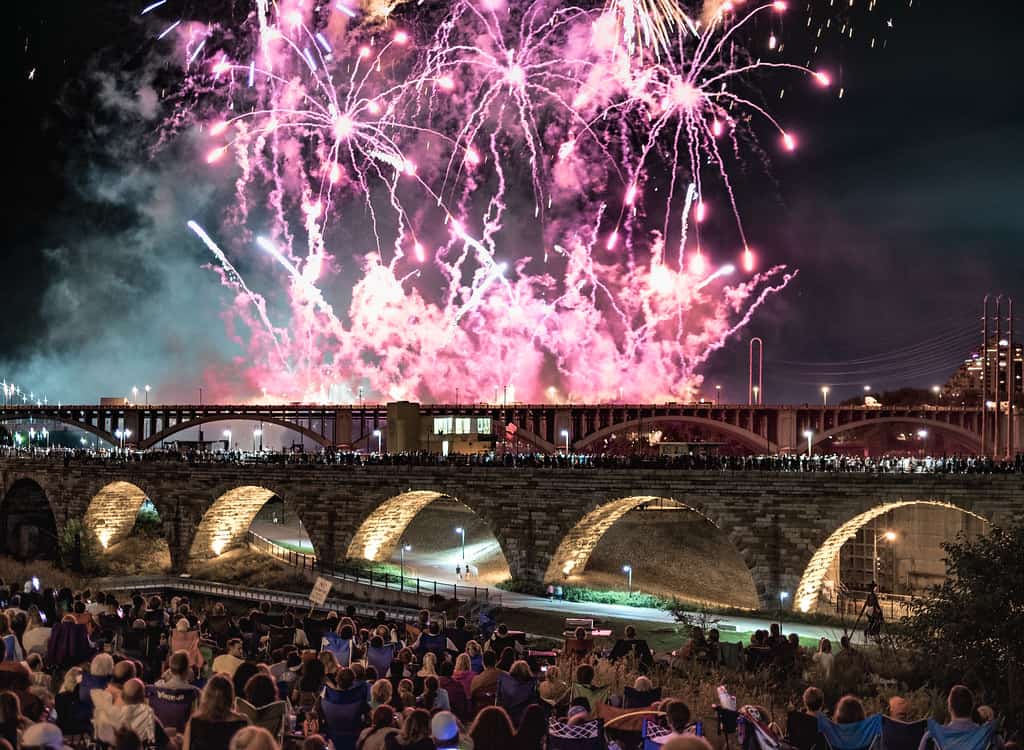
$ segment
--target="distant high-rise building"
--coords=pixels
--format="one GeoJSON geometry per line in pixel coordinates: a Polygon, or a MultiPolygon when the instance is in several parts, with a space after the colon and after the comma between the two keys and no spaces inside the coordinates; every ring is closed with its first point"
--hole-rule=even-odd
{"type": "MultiPolygon", "coordinates": [[[[993,402],[996,398],[997,385],[1001,400],[1005,400],[1007,395],[1007,381],[1009,366],[1009,342],[1005,339],[991,338],[983,354],[980,349],[975,350],[953,374],[942,389],[942,398],[952,403],[979,404],[982,397],[984,372],[988,375],[987,392],[987,399],[993,402]],[[994,366],[998,361],[998,369],[994,366]]],[[[1022,360],[1024,349],[1020,344],[1014,344],[1013,377],[1015,399],[1024,393],[1024,364],[1022,360]]]]}

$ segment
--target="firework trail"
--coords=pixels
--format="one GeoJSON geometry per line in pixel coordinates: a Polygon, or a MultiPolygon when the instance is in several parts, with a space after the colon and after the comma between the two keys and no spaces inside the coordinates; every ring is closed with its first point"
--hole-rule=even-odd
{"type": "Polygon", "coordinates": [[[259,0],[244,27],[226,31],[183,22],[172,30],[186,73],[182,108],[171,119],[177,132],[185,121],[203,134],[209,179],[234,180],[236,201],[226,212],[221,233],[236,238],[225,253],[196,225],[191,227],[217,259],[223,281],[237,293],[232,313],[248,328],[249,384],[290,399],[353,398],[358,390],[387,399],[451,399],[456,392],[482,400],[511,385],[518,399],[541,401],[552,391],[577,400],[646,400],[693,398],[701,386],[700,367],[796,274],[778,264],[758,273],[734,199],[726,162],[742,158],[737,134],[755,115],[777,131],[783,151],[795,148],[795,138],[750,91],[750,75],[781,67],[827,85],[828,75],[805,66],[757,58],[744,47],[759,31],[756,20],[785,10],[782,1],[747,7],[736,1],[687,11],[668,0],[626,0],[591,9],[542,1],[462,0],[449,5],[438,23],[412,3],[337,1],[315,7],[305,0],[259,0]],[[227,254],[245,254],[285,280],[275,309],[246,285],[227,254]],[[718,191],[739,235],[739,262],[715,262],[710,246],[735,247],[730,239],[701,237],[718,191]]]}

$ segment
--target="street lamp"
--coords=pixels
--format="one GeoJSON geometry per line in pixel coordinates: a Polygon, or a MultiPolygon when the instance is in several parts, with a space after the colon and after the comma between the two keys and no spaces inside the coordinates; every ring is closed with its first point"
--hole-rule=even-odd
{"type": "Polygon", "coordinates": [[[779,593],[780,609],[780,614],[785,608],[785,602],[789,595],[787,591],[780,591],[779,593]]]}
{"type": "Polygon", "coordinates": [[[382,453],[382,432],[378,429],[373,430],[373,435],[377,438],[378,442],[378,454],[382,453]]]}
{"type": "Polygon", "coordinates": [[[935,384],[932,388],[933,393],[937,398],[941,400],[941,390],[940,386],[936,385],[935,384]]]}
{"type": "Polygon", "coordinates": [[[144,386],[145,394],[145,404],[148,408],[149,402],[149,395],[151,390],[151,386],[147,384],[147,385],[144,386]]]}
{"type": "Polygon", "coordinates": [[[222,433],[227,442],[227,451],[230,452],[231,446],[232,433],[230,429],[225,429],[222,433]]]}
{"type": "Polygon", "coordinates": [[[562,429],[560,434],[564,438],[565,444],[565,453],[568,457],[569,451],[569,431],[566,429],[562,429]]]}
{"type": "Polygon", "coordinates": [[[878,567],[878,540],[883,539],[893,543],[897,537],[896,533],[891,530],[888,530],[883,533],[874,537],[873,544],[873,560],[872,579],[876,578],[878,567]]]}
{"type": "Polygon", "coordinates": [[[255,428],[253,431],[253,453],[257,452],[257,439],[259,439],[259,449],[262,453],[262,436],[263,432],[261,428],[255,428]]]}
{"type": "Polygon", "coordinates": [[[721,400],[721,385],[715,385],[716,397],[716,406],[720,406],[721,400]]]}
{"type": "Polygon", "coordinates": [[[756,385],[752,387],[753,395],[753,401],[755,405],[760,404],[759,395],[760,387],[756,385]]]}
{"type": "Polygon", "coordinates": [[[132,398],[133,404],[137,403],[137,399],[138,389],[135,385],[132,388],[133,400],[132,398]]]}
{"type": "Polygon", "coordinates": [[[632,581],[632,567],[629,565],[624,565],[622,569],[627,575],[628,591],[628,595],[632,596],[631,595],[632,581]]]}
{"type": "Polygon", "coordinates": [[[808,457],[810,458],[812,454],[812,441],[814,433],[810,430],[804,430],[803,435],[807,440],[807,449],[808,457]]]}
{"type": "Polygon", "coordinates": [[[404,578],[405,558],[405,554],[407,551],[411,551],[412,547],[408,544],[402,544],[400,548],[401,552],[401,578],[403,589],[404,587],[404,578]]]}
{"type": "Polygon", "coordinates": [[[46,449],[49,450],[49,433],[47,428],[43,427],[40,434],[46,441],[46,449]]]}
{"type": "Polygon", "coordinates": [[[462,560],[465,561],[466,559],[465,544],[465,527],[457,527],[454,532],[461,535],[462,553],[462,560]]]}
{"type": "Polygon", "coordinates": [[[863,389],[866,393],[869,393],[871,390],[871,386],[869,385],[865,385],[864,384],[863,389]]]}
{"type": "Polygon", "coordinates": [[[822,386],[821,391],[823,398],[823,406],[827,406],[827,401],[828,395],[830,390],[828,386],[822,386]]]}

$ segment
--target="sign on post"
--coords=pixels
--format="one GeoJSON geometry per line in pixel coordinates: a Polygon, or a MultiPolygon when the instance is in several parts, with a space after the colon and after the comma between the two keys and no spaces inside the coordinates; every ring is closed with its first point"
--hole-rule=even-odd
{"type": "Polygon", "coordinates": [[[329,594],[332,587],[332,582],[322,577],[317,577],[313,587],[309,595],[309,600],[314,604],[318,606],[323,606],[329,594]]]}

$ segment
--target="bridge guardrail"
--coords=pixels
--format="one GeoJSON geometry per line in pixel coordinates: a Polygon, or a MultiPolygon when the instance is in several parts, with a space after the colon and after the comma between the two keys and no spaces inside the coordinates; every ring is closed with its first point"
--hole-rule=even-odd
{"type": "Polygon", "coordinates": [[[400,593],[431,597],[438,596],[459,601],[501,605],[501,590],[493,591],[487,587],[454,584],[386,573],[375,574],[371,571],[351,566],[330,566],[322,564],[317,557],[285,547],[249,529],[246,541],[254,548],[303,571],[316,572],[344,581],[400,593]]]}

